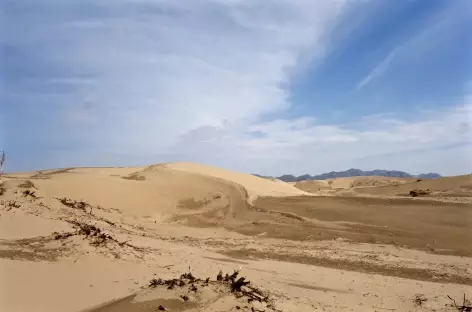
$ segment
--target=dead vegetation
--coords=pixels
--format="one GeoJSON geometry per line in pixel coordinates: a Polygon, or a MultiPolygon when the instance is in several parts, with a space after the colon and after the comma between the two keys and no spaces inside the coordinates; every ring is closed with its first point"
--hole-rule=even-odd
{"type": "MultiPolygon", "coordinates": [[[[212,280],[208,277],[204,279],[196,278],[191,272],[189,267],[189,272],[183,274],[178,278],[164,280],[160,278],[150,280],[149,287],[153,288],[161,286],[171,290],[177,287],[182,288],[186,287],[189,293],[197,293],[202,287],[214,286],[223,287],[223,293],[225,290],[234,295],[237,299],[245,298],[245,301],[249,304],[256,301],[266,308],[263,310],[258,310],[253,307],[245,306],[235,306],[236,309],[244,311],[280,311],[275,308],[273,299],[265,292],[254,286],[251,286],[249,281],[244,277],[238,277],[240,270],[236,270],[231,274],[225,274],[224,276],[222,271],[219,272],[215,280],[212,280]]],[[[189,296],[185,295],[180,296],[184,302],[190,300],[189,296]]]]}
{"type": "Polygon", "coordinates": [[[6,193],[6,189],[3,185],[3,184],[4,183],[0,184],[0,196],[2,196],[6,193]]]}
{"type": "Polygon", "coordinates": [[[93,213],[93,209],[95,208],[99,210],[103,210],[109,212],[113,210],[114,211],[118,211],[119,213],[119,210],[114,208],[104,208],[100,206],[94,206],[82,200],[78,201],[70,199],[63,197],[65,198],[54,198],[61,202],[64,206],[74,209],[82,211],[85,213],[87,213],[92,216],[97,220],[104,222],[112,226],[116,226],[116,223],[109,220],[105,218],[97,216],[93,213]]]}
{"type": "Polygon", "coordinates": [[[136,172],[134,173],[133,173],[127,176],[122,177],[122,179],[130,180],[143,181],[145,180],[145,177],[138,174],[140,173],[136,172]]]}
{"type": "Polygon", "coordinates": [[[33,199],[33,200],[38,198],[38,197],[35,193],[35,191],[31,191],[30,189],[25,189],[27,190],[23,190],[22,193],[23,197],[29,198],[33,199]]]}
{"type": "Polygon", "coordinates": [[[457,311],[464,312],[472,312],[472,304],[470,300],[466,299],[466,297],[465,293],[464,293],[462,305],[457,305],[456,301],[448,295],[447,297],[453,302],[451,305],[453,307],[457,309],[457,311]]]}
{"type": "Polygon", "coordinates": [[[423,303],[427,301],[427,298],[422,294],[416,294],[414,301],[417,305],[422,306],[423,303]]]}
{"type": "Polygon", "coordinates": [[[128,247],[137,252],[144,252],[145,248],[135,246],[126,241],[121,242],[115,238],[110,234],[105,233],[103,230],[96,226],[86,223],[73,220],[66,221],[78,229],[73,232],[65,232],[61,233],[55,232],[52,235],[55,240],[60,240],[74,236],[82,236],[89,241],[89,244],[96,247],[105,247],[109,249],[116,256],[114,257],[119,257],[114,247],[120,247],[118,248],[128,247]]]}
{"type": "Polygon", "coordinates": [[[418,189],[414,190],[412,190],[409,192],[409,196],[414,197],[423,196],[427,196],[431,194],[433,192],[429,189],[424,190],[418,189]]]}
{"type": "MultiPolygon", "coordinates": [[[[94,225],[73,220],[66,221],[76,227],[76,231],[64,232],[54,232],[49,236],[39,236],[34,238],[5,241],[0,242],[0,246],[8,246],[6,250],[0,249],[0,258],[7,258],[11,259],[40,261],[42,260],[55,261],[69,252],[74,250],[76,242],[66,240],[72,237],[81,236],[84,240],[88,241],[89,245],[98,248],[96,251],[103,254],[110,254],[116,258],[120,258],[124,255],[132,256],[139,259],[143,258],[146,248],[135,246],[126,241],[121,242],[110,234],[106,232],[94,225]],[[53,241],[59,241],[61,246],[54,244],[53,241]]],[[[12,201],[11,205],[20,206],[12,201]]]]}
{"type": "Polygon", "coordinates": [[[20,204],[13,200],[11,200],[6,204],[7,208],[6,211],[9,211],[14,208],[20,208],[21,206],[20,204]]]}
{"type": "Polygon", "coordinates": [[[87,208],[90,208],[89,213],[93,213],[92,212],[93,207],[91,205],[84,201],[83,200],[79,201],[74,200],[64,197],[62,198],[54,198],[61,202],[61,204],[70,208],[81,210],[86,213],[87,213],[87,208]]]}
{"type": "MultiPolygon", "coordinates": [[[[66,197],[60,198],[55,197],[55,199],[65,206],[70,208],[75,209],[82,211],[91,215],[95,215],[93,213],[93,209],[102,210],[106,212],[113,212],[120,213],[122,212],[118,209],[114,208],[108,208],[102,207],[99,205],[94,205],[90,204],[83,200],[74,200],[66,197]]],[[[115,223],[103,218],[99,217],[97,217],[98,219],[107,223],[114,226],[116,224],[115,223]]]]}
{"type": "Polygon", "coordinates": [[[32,188],[37,189],[34,184],[34,183],[29,180],[27,180],[22,183],[18,185],[18,187],[23,188],[32,188]]]}

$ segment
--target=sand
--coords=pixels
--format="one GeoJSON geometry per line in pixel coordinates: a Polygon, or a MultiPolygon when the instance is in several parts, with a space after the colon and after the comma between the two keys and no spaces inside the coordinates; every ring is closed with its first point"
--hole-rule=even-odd
{"type": "Polygon", "coordinates": [[[5,175],[0,186],[0,311],[158,311],[159,305],[171,311],[453,311],[448,295],[459,300],[463,295],[472,298],[472,243],[468,237],[472,223],[471,205],[467,202],[471,176],[419,181],[366,177],[314,182],[290,184],[194,163],[168,163],[136,168],[71,168],[5,175]],[[248,302],[245,292],[231,291],[231,282],[223,283],[215,281],[219,270],[230,274],[236,269],[252,283],[267,299],[248,302]],[[168,289],[168,285],[149,287],[149,280],[178,278],[189,271],[203,280],[168,289]],[[433,189],[427,198],[411,198],[406,195],[412,187],[433,189]],[[420,305],[414,301],[417,295],[427,299],[420,305]]]}
{"type": "Polygon", "coordinates": [[[349,177],[321,180],[311,180],[296,182],[295,186],[300,189],[310,193],[316,194],[320,193],[327,194],[331,194],[336,193],[337,195],[363,188],[368,188],[384,186],[397,186],[402,184],[411,182],[417,180],[412,178],[397,178],[378,176],[364,176],[360,177],[349,177]]]}
{"type": "Polygon", "coordinates": [[[300,195],[311,195],[291,185],[287,184],[282,181],[274,179],[272,180],[262,178],[251,175],[234,172],[214,167],[206,166],[194,163],[170,163],[165,165],[166,167],[180,171],[189,172],[206,176],[220,179],[238,184],[245,188],[250,198],[254,197],[267,196],[278,197],[300,195]]]}
{"type": "Polygon", "coordinates": [[[415,179],[412,181],[408,179],[406,183],[402,183],[398,185],[391,185],[368,189],[358,189],[357,192],[361,193],[377,195],[389,195],[402,196],[407,195],[412,190],[418,189],[425,190],[431,190],[432,192],[428,197],[472,197],[472,175],[460,175],[462,176],[449,177],[445,177],[438,179],[415,179]]]}
{"type": "Polygon", "coordinates": [[[416,190],[427,190],[429,193],[428,200],[438,199],[441,201],[448,200],[472,203],[472,175],[461,175],[463,176],[446,177],[435,179],[401,178],[371,176],[365,177],[353,177],[323,180],[319,180],[301,181],[294,184],[297,188],[314,195],[354,196],[358,195],[366,197],[371,195],[377,197],[408,197],[410,192],[416,190]]]}

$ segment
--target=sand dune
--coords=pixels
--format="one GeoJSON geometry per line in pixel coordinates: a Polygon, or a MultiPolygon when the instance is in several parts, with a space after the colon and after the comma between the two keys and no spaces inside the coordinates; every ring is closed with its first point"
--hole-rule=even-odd
{"type": "MultiPolygon", "coordinates": [[[[289,196],[302,195],[306,193],[290,185],[267,180],[250,175],[237,173],[212,167],[188,163],[173,163],[134,168],[75,168],[43,171],[27,175],[15,175],[26,179],[30,178],[38,188],[53,197],[67,197],[77,199],[86,199],[94,204],[106,207],[111,207],[134,214],[153,214],[173,212],[180,202],[190,198],[197,202],[208,200],[220,195],[222,205],[226,205],[229,199],[224,202],[224,194],[230,193],[229,189],[235,189],[240,186],[248,192],[250,197],[265,196],[289,196]]],[[[240,197],[245,195],[240,193],[240,197]]]]}
{"type": "Polygon", "coordinates": [[[138,217],[146,217],[149,222],[172,221],[196,225],[225,225],[233,228],[257,220],[253,210],[248,209],[248,203],[260,196],[297,196],[309,194],[283,182],[266,180],[247,174],[243,174],[213,167],[190,163],[171,163],[132,168],[71,168],[41,171],[28,174],[17,174],[4,183],[6,187],[16,187],[29,180],[39,196],[45,197],[48,205],[55,205],[60,197],[78,201],[82,200],[99,207],[108,207],[128,215],[138,217]]]}
{"type": "Polygon", "coordinates": [[[298,189],[291,185],[279,180],[275,181],[257,177],[252,175],[229,171],[215,167],[200,165],[202,164],[190,163],[169,163],[164,165],[172,169],[187,172],[195,173],[225,180],[242,185],[248,192],[250,197],[269,196],[286,196],[311,195],[298,189]]]}
{"type": "Polygon", "coordinates": [[[6,175],[0,185],[0,311],[73,311],[156,311],[161,304],[168,311],[334,311],[376,311],[378,307],[400,311],[415,311],[418,307],[413,300],[418,288],[429,299],[420,309],[442,311],[449,300],[443,293],[457,298],[472,291],[472,272],[470,266],[472,246],[464,233],[471,227],[470,207],[466,204],[388,197],[408,190],[412,186],[456,194],[470,190],[470,176],[417,182],[369,177],[304,182],[294,185],[192,163],[169,163],[133,168],[69,168],[6,175]],[[229,273],[242,266],[245,277],[272,299],[266,302],[248,301],[242,292],[235,292],[215,281],[219,269],[229,273]],[[186,280],[186,286],[148,288],[149,280],[158,278],[173,279],[188,271],[203,278],[194,286],[186,280]],[[308,196],[305,191],[317,193],[330,192],[329,196],[308,196]]]}
{"type": "Polygon", "coordinates": [[[298,188],[304,191],[315,194],[321,191],[332,190],[333,190],[332,186],[330,184],[329,185],[327,180],[310,180],[306,181],[302,181],[294,183],[293,185],[298,188]]]}

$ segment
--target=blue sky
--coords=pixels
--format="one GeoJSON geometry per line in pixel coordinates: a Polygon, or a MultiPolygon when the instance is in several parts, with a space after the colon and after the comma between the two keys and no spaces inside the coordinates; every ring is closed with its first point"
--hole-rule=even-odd
{"type": "Polygon", "coordinates": [[[357,0],[310,1],[306,0],[212,0],[190,1],[152,0],[81,0],[0,0],[1,11],[0,40],[0,115],[2,122],[0,146],[7,154],[6,171],[19,171],[71,166],[129,166],[171,161],[195,161],[241,171],[272,175],[316,173],[352,168],[404,170],[413,173],[434,171],[447,175],[472,172],[472,37],[472,2],[465,0],[408,0],[403,1],[357,0]]]}

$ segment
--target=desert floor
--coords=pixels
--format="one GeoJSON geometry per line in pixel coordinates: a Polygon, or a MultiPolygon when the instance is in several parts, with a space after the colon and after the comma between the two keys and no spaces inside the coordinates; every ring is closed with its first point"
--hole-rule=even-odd
{"type": "Polygon", "coordinates": [[[288,183],[191,163],[170,163],[137,168],[73,168],[4,175],[0,186],[0,311],[42,311],[46,312],[89,311],[294,311],[457,311],[450,297],[462,306],[464,296],[472,300],[472,175],[429,180],[368,177],[288,183]],[[426,190],[425,196],[410,197],[411,190],[426,190]],[[216,278],[221,269],[223,278],[216,278]]]}

